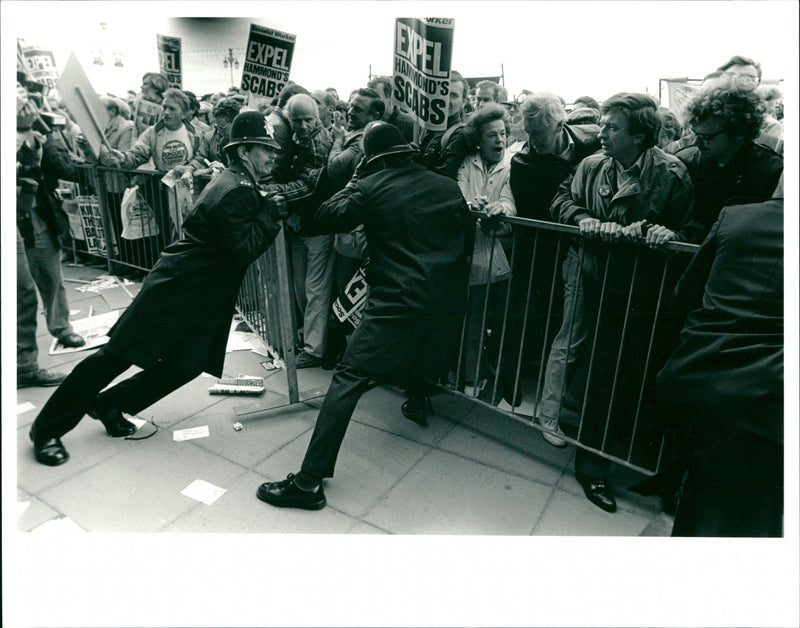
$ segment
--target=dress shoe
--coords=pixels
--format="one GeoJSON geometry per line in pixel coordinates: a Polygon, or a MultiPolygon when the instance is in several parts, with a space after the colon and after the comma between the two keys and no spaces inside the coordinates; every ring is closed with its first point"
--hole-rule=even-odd
{"type": "Polygon", "coordinates": [[[57,340],[62,345],[66,347],[75,348],[84,346],[86,343],[85,339],[76,333],[73,332],[62,337],[57,340]]]}
{"type": "Polygon", "coordinates": [[[581,473],[576,473],[576,478],[582,487],[587,498],[594,504],[606,512],[612,513],[616,511],[616,502],[609,485],[606,480],[599,480],[591,478],[581,473]]]}
{"type": "Polygon", "coordinates": [[[101,411],[95,408],[88,411],[89,416],[102,422],[109,436],[114,437],[126,437],[131,435],[138,431],[136,425],[124,418],[121,411],[117,409],[113,409],[108,411],[101,411]]]}
{"type": "Polygon", "coordinates": [[[295,369],[303,369],[307,368],[318,367],[322,365],[322,359],[311,355],[305,351],[301,351],[297,356],[295,364],[295,369]]]}
{"type": "Polygon", "coordinates": [[[51,373],[44,369],[39,369],[30,373],[22,374],[18,374],[17,379],[17,388],[34,387],[50,387],[60,385],[67,376],[61,373],[51,373]]]}
{"type": "Polygon", "coordinates": [[[402,404],[401,409],[404,417],[420,425],[425,426],[429,425],[426,417],[433,412],[431,400],[427,395],[420,397],[411,397],[402,404]]]}
{"type": "Polygon", "coordinates": [[[567,445],[567,441],[560,437],[565,435],[561,429],[560,430],[558,419],[544,416],[538,416],[538,423],[548,431],[542,431],[541,434],[544,440],[549,444],[558,448],[565,448],[567,445]]]}
{"type": "Polygon", "coordinates": [[[291,507],[309,510],[319,510],[326,506],[326,498],[321,483],[315,488],[311,490],[304,490],[297,485],[294,474],[290,473],[285,480],[260,485],[257,491],[257,497],[268,504],[279,507],[291,507]]]}
{"type": "Polygon", "coordinates": [[[509,406],[516,408],[522,404],[523,396],[522,392],[521,387],[516,390],[516,396],[513,396],[513,386],[507,392],[504,388],[503,399],[509,406]]]}
{"type": "Polygon", "coordinates": [[[36,439],[35,432],[32,427],[29,435],[33,443],[35,459],[40,463],[49,466],[58,466],[68,461],[69,455],[59,438],[55,438],[40,440],[36,439]]]}

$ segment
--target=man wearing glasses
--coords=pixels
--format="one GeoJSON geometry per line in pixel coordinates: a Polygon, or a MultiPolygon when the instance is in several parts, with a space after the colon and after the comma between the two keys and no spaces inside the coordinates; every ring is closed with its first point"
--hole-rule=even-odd
{"type": "Polygon", "coordinates": [[[757,141],[764,118],[764,109],[759,96],[754,90],[742,90],[737,79],[728,77],[712,83],[698,91],[686,105],[686,121],[695,134],[695,143],[678,151],[674,154],[685,163],[690,174],[695,191],[696,219],[704,226],[703,237],[710,230],[721,210],[732,199],[746,199],[739,202],[759,202],[770,198],[783,171],[783,159],[778,153],[757,141]]]}
{"type": "Polygon", "coordinates": [[[753,91],[760,83],[762,75],[761,65],[751,59],[736,55],[716,70],[722,72],[734,82],[737,88],[746,91],[753,91]]]}

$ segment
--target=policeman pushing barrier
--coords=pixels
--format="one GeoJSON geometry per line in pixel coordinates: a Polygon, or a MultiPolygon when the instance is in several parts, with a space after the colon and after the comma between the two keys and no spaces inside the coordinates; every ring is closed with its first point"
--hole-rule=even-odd
{"type": "Polygon", "coordinates": [[[85,413],[102,422],[109,436],[126,437],[136,432],[136,426],[125,418],[123,412],[133,416],[204,372],[221,377],[229,329],[239,288],[248,266],[269,248],[281,228],[280,220],[285,214],[285,199],[261,188],[257,181],[271,169],[278,145],[263,113],[248,110],[237,115],[232,124],[230,143],[224,146],[230,165],[205,188],[183,225],[184,238],[167,246],[142,285],[142,289],[110,333],[110,340],[105,346],[79,363],[46,403],[30,429],[36,461],[49,466],[64,464],[70,457],[60,439],[80,422],[85,413]],[[134,364],[143,371],[103,391],[108,384],[134,364]]]}

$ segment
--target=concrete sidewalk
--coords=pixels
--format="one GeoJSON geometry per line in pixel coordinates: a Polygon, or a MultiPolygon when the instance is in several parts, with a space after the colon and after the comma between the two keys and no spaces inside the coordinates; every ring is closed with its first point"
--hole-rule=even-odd
{"type": "MultiPolygon", "coordinates": [[[[360,401],[341,450],[335,477],[324,484],[329,506],[318,512],[273,508],[255,498],[261,482],[279,480],[298,469],[332,373],[317,368],[297,371],[302,402],[289,407],[284,370],[266,371],[261,365],[267,358],[250,351],[235,351],[226,355],[225,378],[245,374],[265,377],[267,391],[260,397],[210,395],[207,389],[217,380],[203,375],[140,414],[146,422],[133,438],[153,434],[143,440],[109,439],[101,425],[87,417],[62,440],[72,458],[60,467],[46,467],[35,462],[27,431],[53,388],[30,388],[17,390],[18,530],[38,532],[61,526],[92,532],[199,532],[635,536],[669,536],[673,520],[661,512],[658,498],[644,498],[623,489],[642,476],[615,466],[611,479],[619,505],[616,514],[607,514],[587,501],[572,472],[573,447],[559,450],[545,444],[538,431],[460,396],[442,392],[432,397],[435,413],[426,429],[404,419],[399,408],[405,397],[391,386],[369,391],[360,401]],[[197,479],[226,490],[211,506],[180,493],[197,479]],[[179,442],[173,441],[173,430],[208,426],[209,437],[179,442]],[[237,421],[244,427],[238,431],[232,428],[237,421]]],[[[64,265],[66,287],[74,319],[123,308],[141,284],[93,293],[76,290],[106,272],[104,268],[64,265]]],[[[52,342],[40,313],[38,331],[41,367],[67,373],[87,352],[48,356],[52,342]]]]}

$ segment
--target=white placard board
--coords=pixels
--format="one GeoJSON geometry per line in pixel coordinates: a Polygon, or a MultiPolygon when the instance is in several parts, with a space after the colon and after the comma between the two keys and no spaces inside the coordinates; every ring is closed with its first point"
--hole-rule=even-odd
{"type": "Polygon", "coordinates": [[[91,85],[88,78],[74,53],[72,51],[58,82],[58,90],[64,104],[82,131],[88,142],[95,156],[99,156],[100,145],[104,143],[103,132],[108,122],[108,114],[91,85]]]}

